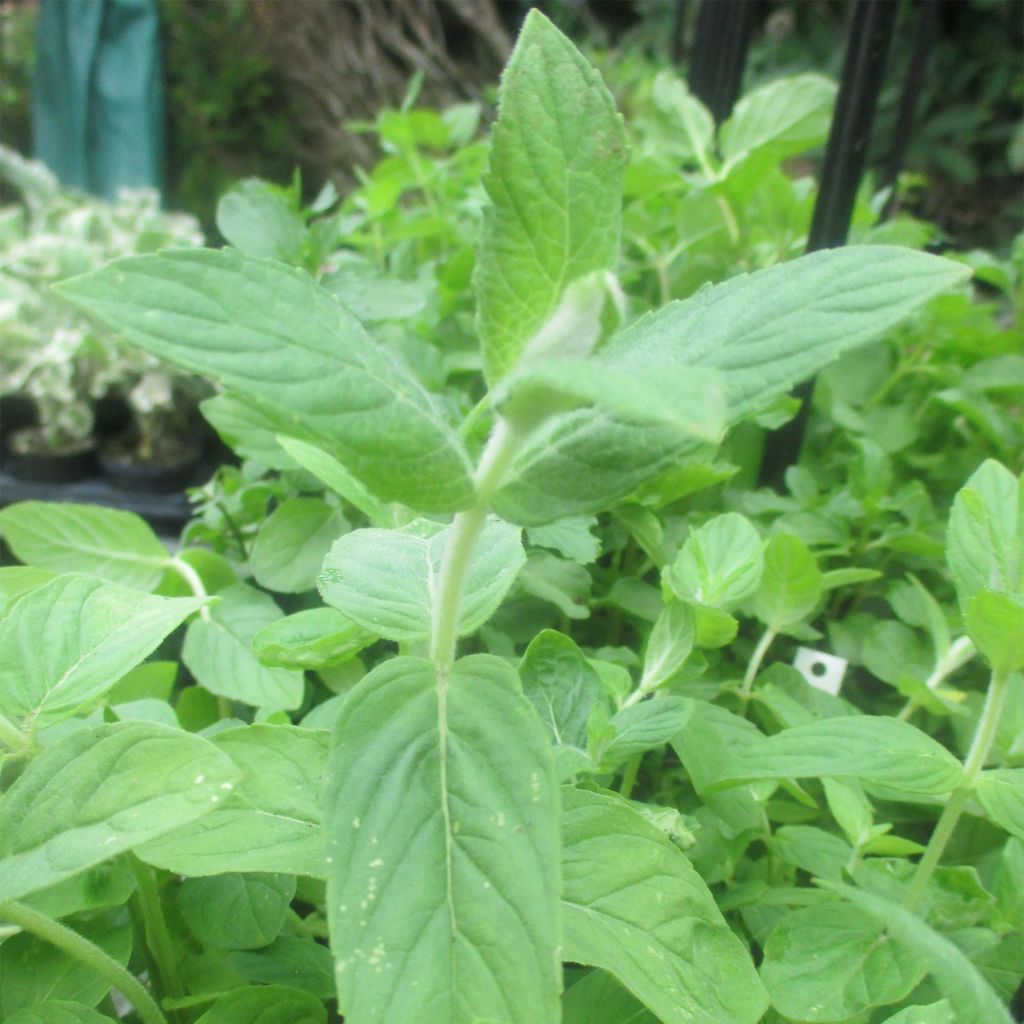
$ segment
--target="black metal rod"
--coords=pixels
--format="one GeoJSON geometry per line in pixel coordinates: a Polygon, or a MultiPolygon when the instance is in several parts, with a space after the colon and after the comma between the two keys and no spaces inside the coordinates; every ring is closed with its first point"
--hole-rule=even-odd
{"type": "MultiPolygon", "coordinates": [[[[909,143],[913,133],[914,119],[932,45],[936,37],[943,12],[944,0],[918,0],[918,13],[912,50],[888,153],[880,182],[881,187],[894,185],[903,167],[909,143]]],[[[885,216],[889,216],[893,209],[896,197],[894,192],[887,204],[885,216]]]]}
{"type": "Polygon", "coordinates": [[[693,42],[690,48],[689,89],[708,108],[716,123],[720,124],[728,117],[739,95],[749,45],[755,22],[759,0],[702,0],[698,13],[693,42]]]}
{"type": "MultiPolygon", "coordinates": [[[[840,86],[824,159],[819,190],[808,238],[807,252],[842,246],[846,242],[857,191],[865,168],[867,151],[899,6],[897,0],[855,0],[840,86]]],[[[759,481],[762,486],[782,487],[786,469],[798,460],[808,420],[813,381],[806,381],[793,392],[803,402],[798,416],[767,438],[759,481]]]]}

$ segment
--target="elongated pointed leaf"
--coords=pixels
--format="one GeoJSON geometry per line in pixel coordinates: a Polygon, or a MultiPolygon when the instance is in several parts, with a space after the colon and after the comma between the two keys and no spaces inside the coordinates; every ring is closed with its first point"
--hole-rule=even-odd
{"type": "MultiPolygon", "coordinates": [[[[417,640],[429,635],[444,551],[452,532],[450,527],[426,520],[418,520],[399,530],[366,529],[354,531],[337,540],[324,562],[318,585],[325,601],[377,636],[399,641],[417,640]]],[[[459,635],[471,634],[495,612],[525,561],[519,530],[493,517],[489,518],[471,556],[462,597],[459,624],[459,635]]]]}
{"type": "Polygon", "coordinates": [[[757,779],[851,776],[914,794],[937,795],[950,792],[960,784],[963,772],[959,761],[943,746],[921,731],[903,722],[884,717],[856,715],[824,720],[794,727],[756,742],[746,742],[729,752],[728,762],[718,767],[721,774],[714,788],[757,779]]]}
{"type": "MultiPolygon", "coordinates": [[[[970,273],[961,265],[937,257],[893,247],[877,246],[824,251],[747,276],[740,276],[649,314],[612,339],[600,352],[653,366],[673,364],[713,367],[725,373],[729,423],[744,418],[799,381],[812,375],[846,351],[873,339],[937,295],[963,281],[970,273]]],[[[507,520],[527,525],[608,508],[695,448],[695,441],[683,442],[667,428],[634,422],[598,410],[580,410],[559,416],[536,432],[513,462],[506,485],[497,493],[493,507],[507,520]]]]}
{"type": "Polygon", "coordinates": [[[488,380],[493,384],[514,366],[528,342],[554,311],[566,285],[590,272],[611,269],[617,259],[623,170],[626,160],[626,135],[612,98],[596,72],[569,41],[539,11],[529,13],[501,82],[499,119],[493,131],[490,168],[484,183],[493,204],[486,209],[474,278],[478,302],[478,320],[488,380]]]}
{"type": "Polygon", "coordinates": [[[138,847],[137,854],[151,864],[187,876],[217,875],[232,871],[288,873],[323,878],[324,860],[320,794],[327,753],[328,733],[291,726],[257,724],[218,733],[210,742],[232,760],[242,774],[242,780],[213,813],[138,847]]]}
{"type": "Polygon", "coordinates": [[[767,998],[746,950],[723,919],[709,890],[683,853],[663,833],[623,802],[610,795],[567,789],[563,792],[563,898],[565,921],[563,958],[595,966],[611,973],[666,1024],[755,1024],[766,1009],[767,998]]]}
{"type": "Polygon", "coordinates": [[[153,723],[132,722],[100,726],[75,733],[57,745],[40,753],[0,800],[0,902],[16,899],[57,882],[213,811],[230,793],[241,774],[233,762],[206,739],[153,723]]]}
{"type": "Polygon", "coordinates": [[[8,547],[24,563],[60,573],[85,573],[141,590],[149,591],[155,588],[166,569],[169,557],[166,549],[148,524],[137,514],[93,505],[35,501],[26,501],[12,505],[0,511],[0,530],[8,547]]]}
{"type": "Polygon", "coordinates": [[[241,395],[267,404],[320,438],[342,463],[383,499],[399,501],[427,511],[446,511],[469,505],[472,493],[468,461],[462,446],[427,393],[407,370],[370,339],[360,323],[304,274],[276,262],[249,258],[235,251],[190,250],[123,259],[60,286],[61,293],[120,332],[131,343],[191,371],[210,376],[241,395]]]}
{"type": "Polygon", "coordinates": [[[479,1020],[495,1024],[554,1024],[558,1019],[559,968],[558,795],[548,740],[511,667],[491,656],[473,656],[457,663],[440,691],[432,664],[408,656],[382,664],[349,693],[333,737],[325,795],[325,822],[328,835],[328,916],[337,973],[339,1007],[350,1024],[476,1024],[479,1020]]]}
{"type": "Polygon", "coordinates": [[[111,689],[124,674],[148,656],[167,635],[205,602],[199,598],[160,598],[91,577],[71,574],[57,577],[23,597],[0,623],[0,712],[26,728],[43,727],[65,718],[111,689]]]}

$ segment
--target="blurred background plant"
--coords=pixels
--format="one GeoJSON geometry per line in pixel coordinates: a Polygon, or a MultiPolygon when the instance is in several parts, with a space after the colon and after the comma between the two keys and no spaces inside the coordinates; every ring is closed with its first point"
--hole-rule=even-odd
{"type": "Polygon", "coordinates": [[[0,146],[0,176],[20,199],[0,210],[0,394],[28,396],[35,404],[36,423],[11,442],[22,450],[53,453],[84,448],[91,444],[97,401],[117,397],[126,404],[131,420],[118,442],[144,461],[172,461],[183,440],[194,433],[196,401],[207,392],[206,384],[139,351],[122,346],[110,333],[98,328],[49,291],[49,285],[102,265],[117,256],[151,252],[170,246],[202,245],[203,237],[193,216],[161,212],[157,193],[145,190],[125,191],[115,205],[63,188],[45,166],[0,146]]]}

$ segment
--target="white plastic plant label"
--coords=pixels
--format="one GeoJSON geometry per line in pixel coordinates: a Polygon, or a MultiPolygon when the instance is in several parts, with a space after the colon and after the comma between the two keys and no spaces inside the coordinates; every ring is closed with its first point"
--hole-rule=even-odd
{"type": "Polygon", "coordinates": [[[811,686],[835,696],[839,693],[848,663],[846,659],[802,646],[797,649],[794,664],[811,686]]]}

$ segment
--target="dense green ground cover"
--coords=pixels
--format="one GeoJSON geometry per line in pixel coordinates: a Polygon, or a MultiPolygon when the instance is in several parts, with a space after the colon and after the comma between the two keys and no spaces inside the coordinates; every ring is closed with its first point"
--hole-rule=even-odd
{"type": "Polygon", "coordinates": [[[131,1002],[128,1020],[221,1023],[347,1020],[351,1024],[544,1024],[1005,1021],[1022,972],[1024,865],[1024,490],[1021,483],[1021,259],[924,253],[936,230],[909,217],[877,224],[881,199],[864,192],[850,248],[801,257],[816,186],[786,163],[822,142],[835,88],[819,75],[780,80],[748,95],[720,131],[675,77],[639,83],[626,126],[593,69],[548,22],[531,15],[503,81],[500,117],[487,143],[476,142],[478,109],[385,111],[374,125],[388,156],[344,199],[327,190],[305,210],[297,191],[244,181],[220,202],[218,224],[231,247],[131,257],[63,285],[60,293],[143,349],[222,385],[203,411],[244,459],[197,493],[197,517],[173,552],[137,518],[106,509],[25,502],[0,512],[4,540],[23,565],[0,569],[5,604],[0,622],[0,1010],[12,1023],[114,1020],[113,987],[131,1002]],[[763,432],[793,415],[790,386],[820,372],[808,445],[781,494],[753,486],[763,432]],[[839,693],[815,687],[793,664],[799,645],[846,660],[839,693]]]}

